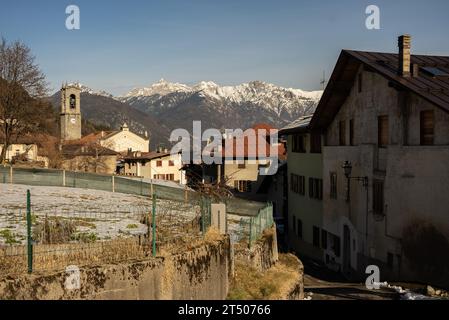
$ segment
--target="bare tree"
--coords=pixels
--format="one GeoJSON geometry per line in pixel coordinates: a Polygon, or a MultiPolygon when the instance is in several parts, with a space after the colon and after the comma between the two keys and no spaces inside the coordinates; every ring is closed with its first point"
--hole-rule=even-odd
{"type": "Polygon", "coordinates": [[[36,128],[44,115],[39,112],[40,108],[44,103],[42,98],[46,95],[47,84],[45,81],[45,77],[35,62],[35,57],[31,54],[31,50],[24,44],[18,41],[9,44],[2,38],[0,43],[0,134],[3,139],[3,147],[0,156],[0,164],[5,162],[6,151],[13,140],[24,133],[33,131],[36,128]]]}

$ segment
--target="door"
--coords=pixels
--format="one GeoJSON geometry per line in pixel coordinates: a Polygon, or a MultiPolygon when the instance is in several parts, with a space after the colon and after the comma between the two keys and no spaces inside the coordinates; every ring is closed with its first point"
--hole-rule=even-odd
{"type": "Polygon", "coordinates": [[[350,272],[351,268],[351,235],[349,227],[346,225],[344,226],[343,235],[343,271],[345,274],[350,272]]]}

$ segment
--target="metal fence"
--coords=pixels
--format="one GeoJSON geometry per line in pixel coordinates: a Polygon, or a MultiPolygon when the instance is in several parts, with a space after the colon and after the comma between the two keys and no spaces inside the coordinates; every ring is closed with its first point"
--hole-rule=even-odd
{"type": "MultiPolygon", "coordinates": [[[[36,209],[33,205],[33,195],[24,193],[21,198],[27,205],[13,210],[0,203],[0,276],[32,272],[61,270],[71,265],[83,266],[92,264],[113,263],[150,257],[184,250],[204,240],[205,235],[212,222],[211,204],[213,200],[202,194],[197,193],[187,188],[177,187],[124,177],[89,173],[47,169],[16,168],[0,166],[0,183],[39,186],[49,186],[83,188],[143,196],[143,205],[117,210],[102,208],[89,211],[85,209],[76,210],[76,205],[71,205],[63,210],[58,210],[58,206],[50,204],[44,209],[36,209]]],[[[272,204],[263,203],[232,198],[226,201],[226,212],[237,217],[237,223],[227,230],[235,240],[247,244],[250,248],[262,234],[264,230],[273,226],[272,204]]]]}
{"type": "MultiPolygon", "coordinates": [[[[145,196],[149,196],[154,193],[158,198],[179,201],[199,201],[200,195],[194,191],[186,188],[169,186],[157,181],[152,180],[148,181],[143,179],[112,175],[97,174],[84,172],[78,172],[55,169],[25,168],[18,168],[0,165],[0,183],[22,184],[34,186],[53,186],[83,188],[115,192],[145,196]]],[[[255,216],[261,208],[265,207],[265,203],[235,198],[226,199],[227,212],[243,216],[255,216]]]]}
{"type": "Polygon", "coordinates": [[[238,221],[238,226],[236,226],[233,232],[233,241],[247,244],[250,249],[251,249],[256,241],[261,238],[265,230],[270,228],[274,226],[273,211],[273,206],[271,203],[267,203],[263,208],[259,209],[257,215],[250,217],[240,217],[238,221]]]}
{"type": "Polygon", "coordinates": [[[96,264],[115,263],[130,260],[136,260],[178,252],[202,242],[211,220],[210,200],[202,198],[197,202],[183,202],[160,199],[155,196],[149,198],[146,205],[113,211],[94,211],[40,210],[33,210],[31,193],[29,189],[23,199],[27,202],[26,209],[3,209],[0,213],[0,276],[37,272],[62,270],[71,265],[82,266],[96,264]]]}

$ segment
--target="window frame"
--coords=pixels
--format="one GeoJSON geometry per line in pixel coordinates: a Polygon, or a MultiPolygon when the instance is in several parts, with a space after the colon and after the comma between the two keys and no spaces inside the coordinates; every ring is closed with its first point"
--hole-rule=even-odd
{"type": "Polygon", "coordinates": [[[420,145],[423,146],[430,146],[434,145],[435,137],[435,114],[434,110],[422,110],[420,113],[420,145]],[[426,114],[427,116],[431,115],[431,128],[425,128],[426,114]],[[431,133],[426,133],[425,131],[427,130],[431,130],[431,133]]]}
{"type": "Polygon", "coordinates": [[[379,115],[378,118],[378,135],[377,144],[379,148],[387,148],[389,144],[390,137],[389,126],[389,116],[387,115],[379,115]],[[385,134],[383,130],[387,130],[385,134]]]}

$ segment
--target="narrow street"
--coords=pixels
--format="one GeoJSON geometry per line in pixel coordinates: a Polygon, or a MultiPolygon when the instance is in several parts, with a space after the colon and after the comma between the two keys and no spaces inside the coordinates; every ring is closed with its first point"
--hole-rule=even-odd
{"type": "Polygon", "coordinates": [[[364,283],[355,283],[346,281],[341,275],[332,271],[326,269],[321,265],[313,261],[302,258],[301,260],[304,265],[304,285],[305,299],[320,300],[392,300],[399,299],[399,294],[395,291],[384,288],[377,290],[370,290],[366,288],[364,283]]]}

